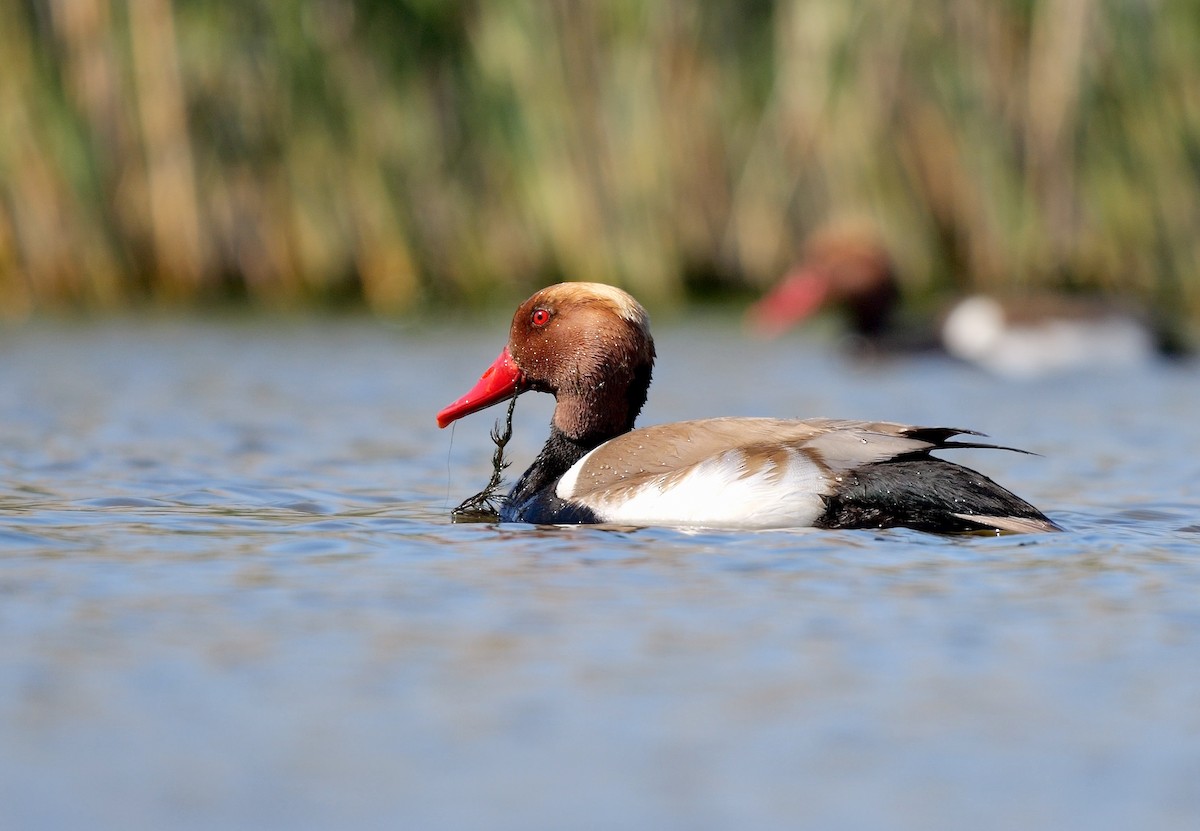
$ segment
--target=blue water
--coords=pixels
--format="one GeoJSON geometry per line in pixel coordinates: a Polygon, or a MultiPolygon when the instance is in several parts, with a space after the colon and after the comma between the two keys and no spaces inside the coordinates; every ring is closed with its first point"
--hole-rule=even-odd
{"type": "MultiPolygon", "coordinates": [[[[660,363],[642,423],[716,415],[845,416],[971,427],[1042,456],[966,450],[955,455],[1013,489],[1069,529],[1059,536],[942,538],[907,531],[726,533],[449,524],[448,510],[483,484],[490,470],[492,411],[438,432],[432,414],[465,390],[498,352],[507,325],[498,317],[423,330],[363,321],[120,322],[34,326],[0,333],[0,828],[759,829],[1193,829],[1200,826],[1200,372],[1196,365],[1016,383],[931,358],[855,366],[813,335],[756,343],[720,319],[670,320],[657,328],[660,363]]],[[[511,458],[527,464],[545,436],[551,402],[528,395],[518,404],[511,458]]]]}

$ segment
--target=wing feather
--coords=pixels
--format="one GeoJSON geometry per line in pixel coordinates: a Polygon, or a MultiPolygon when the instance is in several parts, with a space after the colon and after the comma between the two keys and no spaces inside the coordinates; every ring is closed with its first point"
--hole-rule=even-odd
{"type": "Polygon", "coordinates": [[[732,450],[742,451],[746,476],[772,467],[778,469],[781,454],[800,453],[833,476],[863,465],[908,456],[921,456],[936,450],[971,447],[1009,449],[981,442],[950,442],[957,435],[983,436],[975,431],[959,428],[923,427],[894,423],[821,418],[801,420],[762,418],[714,418],[643,427],[617,437],[594,449],[564,476],[557,493],[566,500],[615,489],[635,489],[651,483],[664,488],[691,472],[699,464],[732,450]]]}

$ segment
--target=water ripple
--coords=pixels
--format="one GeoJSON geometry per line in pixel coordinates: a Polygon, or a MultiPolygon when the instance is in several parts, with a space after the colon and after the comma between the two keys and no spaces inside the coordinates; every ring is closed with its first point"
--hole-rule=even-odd
{"type": "MultiPolygon", "coordinates": [[[[1200,814],[1200,661],[1200,509],[1193,460],[1178,448],[1200,446],[1200,383],[1174,369],[1109,383],[1022,387],[926,360],[863,370],[799,342],[767,351],[730,330],[664,329],[647,422],[723,413],[831,415],[964,424],[1045,454],[1043,458],[962,453],[963,458],[1047,509],[1068,531],[1039,537],[937,537],[905,530],[732,532],[450,524],[448,508],[486,480],[490,455],[486,415],[439,433],[430,418],[496,351],[491,339],[402,336],[378,325],[325,323],[273,329],[235,323],[28,330],[0,369],[0,746],[0,820],[16,827],[699,827],[952,828],[1008,824],[1038,828],[1192,827],[1200,814]],[[692,385],[702,371],[729,384],[692,385]]],[[[525,397],[510,450],[519,463],[534,456],[548,419],[547,404],[525,397]]]]}

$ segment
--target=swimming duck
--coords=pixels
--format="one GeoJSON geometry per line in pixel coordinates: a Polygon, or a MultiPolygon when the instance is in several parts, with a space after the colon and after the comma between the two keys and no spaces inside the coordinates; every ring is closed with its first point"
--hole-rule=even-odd
{"type": "Polygon", "coordinates": [[[824,309],[840,310],[857,351],[872,355],[935,349],[1003,377],[1031,378],[1069,371],[1142,366],[1164,356],[1175,357],[1187,351],[1178,334],[1126,305],[1101,298],[1039,292],[1006,299],[978,293],[960,298],[937,319],[918,323],[898,319],[902,297],[893,260],[879,239],[864,229],[833,226],[817,233],[807,242],[799,263],[747,313],[753,330],[770,338],[824,309]]]}
{"type": "Polygon", "coordinates": [[[509,493],[500,512],[501,521],[546,524],[612,523],[624,525],[752,529],[810,527],[834,529],[904,527],[933,532],[1044,532],[1061,530],[1040,511],[980,473],[932,455],[933,451],[993,445],[953,437],[982,435],[970,430],[839,419],[713,418],[633,428],[648,394],[655,354],[647,312],[630,294],[606,284],[560,283],[538,291],[516,310],[504,349],[471,390],[436,415],[439,427],[529,390],[551,393],[556,399],[549,437],[540,453],[509,493]]]}

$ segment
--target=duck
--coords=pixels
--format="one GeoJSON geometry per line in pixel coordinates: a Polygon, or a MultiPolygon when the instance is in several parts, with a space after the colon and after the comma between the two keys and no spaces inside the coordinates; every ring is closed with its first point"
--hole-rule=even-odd
{"type": "Polygon", "coordinates": [[[877,235],[863,227],[835,225],[819,230],[807,241],[797,264],[785,273],[776,286],[747,311],[747,321],[753,332],[773,338],[823,309],[837,310],[842,314],[854,355],[869,357],[937,351],[995,375],[1012,379],[1033,379],[1077,371],[1130,368],[1147,365],[1163,357],[1179,357],[1188,351],[1177,333],[1128,305],[1101,297],[1045,292],[1003,298],[978,292],[960,297],[935,320],[915,322],[901,318],[902,294],[893,258],[877,235]]]}
{"type": "Polygon", "coordinates": [[[863,529],[902,527],[936,533],[1036,533],[1062,530],[1038,509],[976,471],[931,454],[960,447],[1008,449],[975,440],[983,434],[964,429],[827,418],[714,417],[634,428],[647,399],[656,354],[647,312],[629,293],[610,285],[570,281],[540,289],[519,306],[512,320],[505,347],[468,392],[436,414],[439,428],[528,391],[550,393],[556,400],[546,444],[503,501],[499,521],[548,525],[600,524],[755,530],[790,528],[863,529]]]}
{"type": "Polygon", "coordinates": [[[754,331],[768,337],[776,337],[822,310],[833,309],[841,313],[846,328],[856,345],[879,349],[920,347],[933,348],[938,342],[922,330],[914,342],[905,336],[900,343],[894,342],[903,326],[898,319],[902,296],[894,262],[888,251],[872,232],[860,227],[835,225],[813,234],[805,243],[800,257],[771,290],[748,310],[747,319],[754,331]]]}

